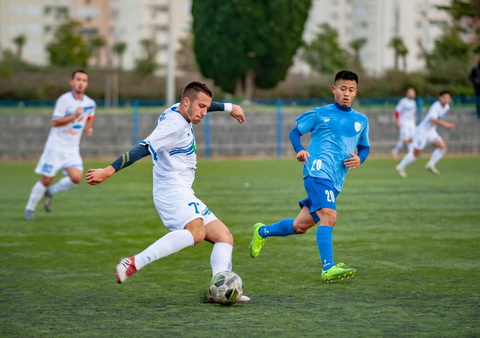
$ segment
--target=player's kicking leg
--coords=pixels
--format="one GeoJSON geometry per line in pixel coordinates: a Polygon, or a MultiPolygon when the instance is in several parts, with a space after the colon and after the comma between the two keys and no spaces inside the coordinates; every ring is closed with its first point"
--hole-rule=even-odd
{"type": "Polygon", "coordinates": [[[266,237],[275,236],[285,236],[294,235],[298,233],[293,229],[294,218],[280,220],[279,222],[268,225],[264,225],[263,223],[258,223],[253,226],[253,235],[252,240],[249,246],[249,252],[251,257],[254,258],[258,257],[263,246],[264,246],[266,237]]]}

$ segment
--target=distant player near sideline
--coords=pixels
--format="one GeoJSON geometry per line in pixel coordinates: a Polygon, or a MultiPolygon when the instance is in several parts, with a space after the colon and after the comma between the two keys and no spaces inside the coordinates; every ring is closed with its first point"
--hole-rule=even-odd
{"type": "Polygon", "coordinates": [[[274,224],[266,225],[258,223],[253,226],[253,236],[249,249],[250,257],[255,258],[259,255],[267,237],[302,234],[320,222],[316,235],[318,247],[322,264],[322,280],[328,281],[351,276],[355,273],[356,269],[344,267],[343,263],[335,263],[333,257],[332,238],[333,228],[337,221],[336,200],[341,191],[348,171],[358,168],[360,164],[364,162],[369,153],[369,142],[368,133],[369,125],[367,117],[351,108],[353,102],[357,94],[358,76],[350,71],[341,71],[336,74],[332,91],[336,102],[332,104],[314,109],[297,117],[295,127],[289,134],[292,145],[296,152],[296,159],[303,163],[303,177],[307,198],[299,202],[301,210],[296,219],[284,219],[274,224]],[[300,141],[301,136],[311,132],[311,138],[308,150],[304,149],[300,141]]]}
{"type": "Polygon", "coordinates": [[[439,176],[440,172],[435,166],[438,161],[442,158],[446,151],[446,146],[444,141],[436,129],[438,125],[450,129],[455,129],[455,124],[443,121],[442,121],[449,111],[451,99],[451,95],[449,91],[442,91],[439,95],[439,100],[432,104],[426,116],[417,127],[415,133],[412,151],[406,154],[396,169],[400,177],[404,178],[408,177],[405,171],[406,166],[415,161],[417,157],[427,144],[432,144],[435,148],[425,168],[434,174],[439,176]]]}
{"type": "Polygon", "coordinates": [[[415,99],[416,93],[414,88],[411,87],[407,89],[406,96],[399,101],[395,109],[395,113],[397,122],[397,126],[399,129],[399,139],[396,145],[392,150],[392,157],[394,161],[398,161],[398,154],[401,149],[405,146],[407,147],[407,153],[411,151],[413,138],[415,131],[416,123],[416,119],[417,105],[415,99]]]}
{"type": "Polygon", "coordinates": [[[42,154],[34,172],[42,176],[32,189],[24,213],[24,220],[35,220],[34,212],[40,199],[44,197],[44,207],[47,212],[51,211],[51,205],[52,197],[59,192],[67,190],[80,183],[83,175],[83,164],[80,152],[80,140],[84,129],[87,136],[92,136],[96,103],[84,93],[88,86],[88,74],[83,70],[75,70],[72,75],[70,81],[71,91],[63,94],[57,99],[52,118],[52,126],[42,154]],[[61,169],[66,176],[59,180],[56,184],[50,186],[55,176],[61,169]]]}
{"type": "MultiPolygon", "coordinates": [[[[209,110],[227,110],[240,124],[246,120],[241,106],[212,102],[212,92],[206,85],[198,82],[190,82],[183,91],[181,102],[173,105],[160,115],[156,128],[145,140],[103,169],[89,169],[86,178],[87,182],[92,185],[101,183],[117,172],[146,156],[151,155],[153,163],[153,198],[155,206],[164,224],[171,232],[162,237],[143,251],[134,256],[122,258],[116,268],[117,283],[121,283],[148,264],[205,240],[213,244],[210,260],[212,276],[223,271],[231,271],[232,263],[233,237],[226,225],[215,216],[204,203],[195,196],[192,186],[194,180],[197,160],[193,126],[201,122],[209,110]]],[[[249,297],[243,296],[240,302],[250,301],[249,297]]]]}

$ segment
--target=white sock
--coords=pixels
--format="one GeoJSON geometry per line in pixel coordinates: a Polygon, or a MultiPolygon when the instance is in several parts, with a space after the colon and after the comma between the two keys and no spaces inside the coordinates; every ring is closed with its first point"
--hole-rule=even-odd
{"type": "Polygon", "coordinates": [[[218,242],[213,245],[212,254],[211,252],[210,262],[212,270],[212,276],[220,272],[227,271],[231,271],[232,267],[232,257],[233,245],[223,242],[218,242]]]}
{"type": "Polygon", "coordinates": [[[413,152],[413,147],[414,149],[413,144],[413,142],[411,142],[407,144],[407,151],[409,152],[413,152]]]}
{"type": "Polygon", "coordinates": [[[402,169],[404,169],[406,166],[415,161],[415,157],[413,153],[414,152],[409,152],[409,153],[405,155],[400,163],[397,168],[402,169]]]}
{"type": "Polygon", "coordinates": [[[56,183],[49,188],[49,193],[52,195],[54,195],[59,192],[67,190],[75,186],[76,186],[76,184],[72,182],[72,181],[69,176],[65,176],[56,183]]]}
{"type": "Polygon", "coordinates": [[[187,247],[194,245],[194,239],[190,231],[186,230],[178,230],[168,233],[159,239],[143,251],[135,256],[135,265],[137,270],[139,270],[148,264],[159,259],[179,251],[187,247]]]}
{"type": "Polygon", "coordinates": [[[403,141],[401,140],[399,140],[396,144],[393,150],[394,150],[394,152],[398,153],[403,147],[403,141]]]}
{"type": "Polygon", "coordinates": [[[435,166],[435,165],[443,156],[445,152],[443,149],[437,148],[433,151],[433,152],[427,166],[435,166]]]}
{"type": "Polygon", "coordinates": [[[39,180],[33,187],[26,206],[26,209],[34,211],[40,199],[41,199],[47,189],[39,180]]]}

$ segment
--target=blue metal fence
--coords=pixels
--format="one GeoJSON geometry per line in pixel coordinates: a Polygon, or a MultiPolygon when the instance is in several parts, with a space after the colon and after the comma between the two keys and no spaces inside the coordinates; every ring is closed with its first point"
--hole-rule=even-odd
{"type": "MultiPolygon", "coordinates": [[[[288,99],[254,99],[250,101],[252,105],[272,107],[272,112],[275,111],[276,117],[276,155],[279,159],[282,155],[282,141],[283,137],[282,132],[282,118],[285,108],[290,107],[300,107],[304,111],[327,104],[333,103],[333,99],[317,98],[302,98],[296,99],[290,98],[288,99]]],[[[139,141],[139,125],[141,108],[152,107],[159,107],[159,112],[165,105],[165,100],[119,100],[117,107],[131,109],[132,113],[132,143],[137,145],[139,141]]],[[[366,110],[375,111],[377,108],[379,112],[384,107],[393,111],[393,107],[398,103],[400,97],[389,97],[385,98],[357,98],[353,107],[363,112],[366,110]]],[[[55,104],[55,100],[26,100],[22,101],[14,100],[0,100],[0,110],[12,108],[12,112],[19,108],[35,108],[39,107],[44,108],[53,108],[55,104]]],[[[210,115],[207,115],[203,123],[205,136],[205,154],[206,158],[211,158],[211,146],[210,115]]],[[[474,107],[477,99],[473,96],[460,96],[458,97],[453,97],[453,107],[474,107]]],[[[422,112],[438,99],[437,97],[419,97],[417,100],[418,121],[422,120],[422,112]]],[[[109,108],[108,102],[101,100],[95,100],[99,108],[109,108]]]]}

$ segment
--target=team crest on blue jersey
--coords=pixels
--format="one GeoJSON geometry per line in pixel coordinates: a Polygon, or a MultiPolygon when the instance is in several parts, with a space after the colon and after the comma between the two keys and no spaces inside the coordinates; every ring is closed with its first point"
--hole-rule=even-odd
{"type": "Polygon", "coordinates": [[[361,129],[361,124],[359,122],[355,122],[354,124],[354,128],[356,132],[359,132],[361,129]]]}

